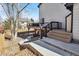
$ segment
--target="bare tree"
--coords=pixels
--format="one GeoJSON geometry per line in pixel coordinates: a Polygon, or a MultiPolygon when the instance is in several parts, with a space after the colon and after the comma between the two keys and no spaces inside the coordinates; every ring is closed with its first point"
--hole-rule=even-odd
{"type": "Polygon", "coordinates": [[[20,11],[18,7],[19,3],[16,7],[16,4],[15,6],[17,10],[16,20],[16,24],[15,31],[16,29],[15,35],[15,39],[17,36],[17,32],[19,21],[19,15],[29,4],[30,3],[26,4],[20,11]]]}
{"type": "Polygon", "coordinates": [[[21,9],[18,8],[18,4],[19,6],[18,2],[17,4],[11,3],[6,3],[4,4],[0,4],[2,7],[7,17],[11,23],[11,30],[10,28],[12,37],[13,40],[15,36],[16,39],[17,35],[17,32],[19,20],[19,16],[22,11],[30,4],[28,3],[21,9]],[[16,14],[16,15],[13,14],[17,13],[16,14]]]}

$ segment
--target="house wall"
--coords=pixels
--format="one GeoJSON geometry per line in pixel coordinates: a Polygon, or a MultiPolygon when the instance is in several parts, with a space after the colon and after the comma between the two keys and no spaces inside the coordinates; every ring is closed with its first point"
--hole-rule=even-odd
{"type": "Polygon", "coordinates": [[[75,40],[79,40],[79,4],[74,4],[73,9],[73,39],[75,40]]]}
{"type": "Polygon", "coordinates": [[[45,18],[45,22],[56,21],[62,22],[62,28],[65,28],[65,17],[71,12],[65,8],[64,4],[60,3],[44,3],[40,5],[40,11],[39,9],[40,16],[39,14],[40,18],[39,16],[40,20],[41,23],[41,18],[45,18]]]}

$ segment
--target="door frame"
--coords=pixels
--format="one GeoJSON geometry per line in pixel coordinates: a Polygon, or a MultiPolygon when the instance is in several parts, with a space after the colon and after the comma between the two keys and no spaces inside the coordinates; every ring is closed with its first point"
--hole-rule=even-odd
{"type": "Polygon", "coordinates": [[[72,17],[73,17],[72,13],[69,13],[65,18],[65,30],[67,33],[67,16],[68,18],[71,14],[71,31],[70,33],[72,33],[73,27],[73,18],[72,17]]]}

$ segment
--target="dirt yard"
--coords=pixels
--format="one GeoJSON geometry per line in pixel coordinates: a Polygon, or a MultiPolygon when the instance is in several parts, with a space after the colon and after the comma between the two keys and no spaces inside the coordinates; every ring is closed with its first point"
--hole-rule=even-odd
{"type": "Polygon", "coordinates": [[[35,54],[33,54],[30,50],[26,48],[27,49],[20,50],[18,43],[20,40],[19,39],[15,40],[6,40],[4,39],[4,35],[2,34],[0,34],[0,55],[3,56],[35,56],[35,54]]]}

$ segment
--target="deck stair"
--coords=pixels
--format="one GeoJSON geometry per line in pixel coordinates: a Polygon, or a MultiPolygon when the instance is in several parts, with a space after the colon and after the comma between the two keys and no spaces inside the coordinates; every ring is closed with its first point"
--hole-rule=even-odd
{"type": "Polygon", "coordinates": [[[26,41],[28,41],[28,39],[26,39],[24,40],[19,42],[20,47],[23,48],[27,48],[32,51],[35,55],[42,56],[61,56],[61,54],[55,52],[48,49],[50,46],[51,45],[49,45],[45,43],[40,40],[36,40],[35,42],[35,40],[31,42],[23,43],[26,41]],[[47,47],[48,47],[48,48],[47,48],[47,47]]]}
{"type": "MultiPolygon", "coordinates": [[[[27,47],[37,55],[51,56],[79,56],[79,44],[71,43],[67,43],[57,40],[45,37],[43,37],[43,39],[38,40],[30,42],[24,43],[22,41],[20,45],[23,45],[27,47]]],[[[26,41],[28,41],[27,39],[26,41]]]]}
{"type": "Polygon", "coordinates": [[[60,40],[66,42],[71,42],[72,37],[72,33],[65,32],[64,30],[51,30],[53,31],[49,31],[47,34],[48,37],[60,40]]]}

